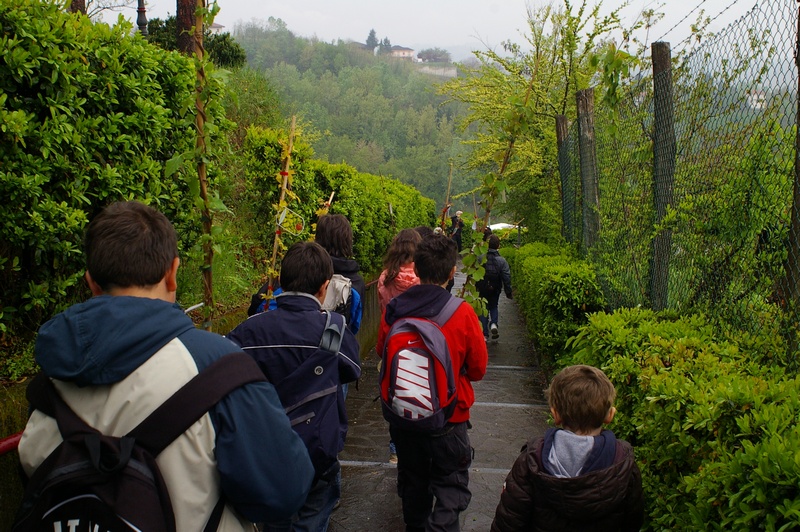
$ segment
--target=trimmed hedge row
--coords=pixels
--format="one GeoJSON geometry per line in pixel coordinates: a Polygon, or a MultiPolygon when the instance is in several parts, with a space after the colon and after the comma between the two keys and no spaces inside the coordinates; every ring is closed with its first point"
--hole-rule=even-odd
{"type": "Polygon", "coordinates": [[[779,324],[756,333],[736,331],[728,324],[717,323],[701,314],[681,316],[669,311],[658,313],[644,309],[620,309],[612,313],[596,312],[603,302],[592,270],[563,250],[535,242],[508,254],[514,275],[515,297],[527,319],[528,328],[538,347],[555,358],[558,365],[586,364],[602,368],[616,386],[618,413],[610,429],[633,444],[643,477],[649,530],[786,530],[800,528],[800,377],[785,369],[784,360],[774,354],[787,352],[779,324]]]}
{"type": "MultiPolygon", "coordinates": [[[[561,364],[589,364],[603,369],[617,388],[619,412],[612,427],[617,434],[633,443],[642,470],[650,530],[783,530],[800,528],[800,379],[778,366],[760,364],[761,356],[741,348],[732,334],[720,335],[703,315],[684,316],[636,309],[621,309],[612,314],[594,313],[570,343],[573,353],[560,359],[561,364]]],[[[752,339],[745,338],[746,346],[753,345],[752,339]]]]}
{"type": "MultiPolygon", "coordinates": [[[[353,227],[355,258],[364,272],[380,272],[383,256],[392,239],[400,229],[421,225],[434,226],[435,202],[423,196],[414,188],[391,179],[360,172],[345,164],[333,164],[313,159],[313,149],[297,134],[293,144],[291,172],[291,193],[287,206],[304,220],[304,229],[295,235],[283,234],[284,245],[310,238],[320,210],[333,192],[334,198],[329,213],[346,215],[353,227]]],[[[274,234],[272,228],[280,192],[279,176],[285,147],[288,143],[288,135],[286,131],[252,127],[247,132],[244,149],[246,156],[247,190],[245,194],[257,219],[263,222],[255,225],[262,245],[271,245],[274,234]]]]}
{"type": "Polygon", "coordinates": [[[557,355],[564,350],[566,342],[586,320],[587,314],[602,309],[604,304],[603,294],[594,272],[588,263],[574,259],[567,251],[538,242],[525,245],[515,252],[509,253],[515,296],[526,319],[528,331],[541,353],[552,355],[557,355]]]}
{"type": "Polygon", "coordinates": [[[62,3],[37,0],[20,0],[0,4],[0,197],[0,335],[14,324],[21,330],[7,331],[19,334],[36,329],[41,320],[83,295],[81,237],[85,225],[108,201],[137,197],[161,209],[177,224],[185,249],[195,242],[200,227],[186,176],[164,177],[164,165],[176,154],[192,149],[195,139],[193,116],[196,78],[192,61],[178,54],[162,50],[131,34],[129,22],[113,26],[92,23],[87,17],[64,12],[62,3]]]}

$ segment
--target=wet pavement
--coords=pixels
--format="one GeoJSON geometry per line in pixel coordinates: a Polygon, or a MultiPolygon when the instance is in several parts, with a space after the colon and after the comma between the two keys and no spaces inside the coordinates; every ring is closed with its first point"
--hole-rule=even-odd
{"type": "MultiPolygon", "coordinates": [[[[547,427],[548,410],[543,392],[547,382],[545,374],[526,336],[525,326],[514,301],[501,296],[499,308],[499,338],[489,343],[489,363],[485,379],[474,384],[476,402],[471,411],[472,430],[469,435],[475,454],[470,473],[471,504],[461,515],[461,531],[489,531],[505,477],[523,445],[531,436],[543,434],[547,427]]],[[[342,498],[340,507],[333,514],[329,528],[333,532],[401,532],[405,531],[400,500],[396,491],[396,467],[388,462],[388,425],[382,417],[377,388],[377,356],[363,359],[363,374],[358,389],[351,385],[347,399],[349,428],[346,446],[340,457],[342,465],[342,498]]],[[[464,279],[457,273],[454,294],[464,279]]]]}

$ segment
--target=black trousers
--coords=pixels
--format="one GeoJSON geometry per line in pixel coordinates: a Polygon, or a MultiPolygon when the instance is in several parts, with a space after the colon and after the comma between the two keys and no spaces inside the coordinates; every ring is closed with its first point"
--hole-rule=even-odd
{"type": "Polygon", "coordinates": [[[390,426],[390,434],[396,446],[398,458],[398,494],[402,500],[404,520],[408,530],[416,530],[456,532],[460,530],[459,514],[467,508],[471,499],[471,493],[468,486],[472,452],[467,431],[467,422],[449,425],[445,432],[435,435],[403,430],[390,426]]]}

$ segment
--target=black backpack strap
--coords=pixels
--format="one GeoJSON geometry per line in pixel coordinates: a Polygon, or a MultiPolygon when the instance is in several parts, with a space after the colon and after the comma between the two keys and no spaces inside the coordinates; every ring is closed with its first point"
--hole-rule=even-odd
{"type": "Polygon", "coordinates": [[[322,349],[338,355],[343,341],[344,331],[346,324],[344,317],[337,313],[329,311],[324,311],[327,316],[325,328],[323,331],[319,346],[322,349]],[[337,321],[341,323],[333,323],[337,321]]]}
{"type": "Polygon", "coordinates": [[[458,309],[464,301],[463,299],[452,296],[442,308],[438,314],[430,319],[441,327],[449,320],[458,309]]]}
{"type": "Polygon", "coordinates": [[[26,396],[31,406],[56,420],[63,439],[67,439],[72,435],[78,433],[98,433],[98,431],[87,424],[68,406],[58,392],[51,379],[41,372],[30,382],[26,390],[26,396]]]}
{"type": "Polygon", "coordinates": [[[236,388],[252,382],[266,381],[265,376],[255,361],[243,352],[236,352],[224,356],[212,363],[177,391],[127,435],[136,438],[137,443],[155,456],[199,419],[218,402],[236,388]]]}

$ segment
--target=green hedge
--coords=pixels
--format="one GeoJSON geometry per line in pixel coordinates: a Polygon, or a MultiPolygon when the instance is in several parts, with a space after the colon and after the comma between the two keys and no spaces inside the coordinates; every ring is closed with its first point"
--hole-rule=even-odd
{"type": "Polygon", "coordinates": [[[131,24],[94,24],[86,16],[64,13],[62,4],[37,0],[20,0],[0,4],[0,195],[0,299],[0,333],[14,328],[17,334],[36,329],[42,320],[85,294],[79,281],[84,269],[81,242],[84,225],[109,201],[134,197],[158,207],[176,223],[186,249],[195,241],[198,226],[188,185],[178,174],[164,178],[164,163],[178,153],[191,149],[194,143],[193,112],[196,79],[192,62],[178,53],[166,52],[131,34],[131,24]]]}
{"type": "MultiPolygon", "coordinates": [[[[324,161],[313,159],[313,149],[297,134],[293,144],[291,175],[292,196],[288,200],[288,207],[305,221],[304,229],[296,235],[282,234],[284,245],[310,238],[320,210],[333,192],[334,199],[329,213],[346,215],[354,229],[354,256],[364,272],[376,272],[380,270],[383,256],[395,234],[403,228],[425,225],[432,226],[434,222],[435,202],[424,197],[414,188],[389,178],[359,172],[347,164],[330,164],[324,161]]],[[[274,222],[280,191],[280,175],[284,146],[288,145],[287,131],[255,127],[250,127],[245,138],[245,151],[247,162],[247,200],[259,223],[254,226],[261,246],[272,246],[274,222]]]]}
{"type": "Polygon", "coordinates": [[[751,346],[770,343],[771,331],[764,331],[764,342],[755,342],[745,335],[741,346],[729,330],[721,333],[703,315],[685,316],[634,309],[622,309],[612,314],[596,313],[570,342],[572,353],[560,361],[564,364],[589,364],[603,369],[618,389],[618,414],[611,428],[633,444],[642,470],[650,530],[785,530],[800,527],[800,395],[800,378],[787,375],[781,366],[760,364],[761,354],[748,352],[751,346]]]}
{"type": "Polygon", "coordinates": [[[552,247],[542,243],[530,243],[520,248],[514,255],[512,262],[513,283],[515,295],[525,316],[529,332],[540,352],[551,355],[557,355],[563,351],[566,342],[577,330],[579,325],[585,323],[587,314],[602,309],[604,304],[603,295],[593,270],[586,262],[573,259],[565,250],[552,247]]]}

